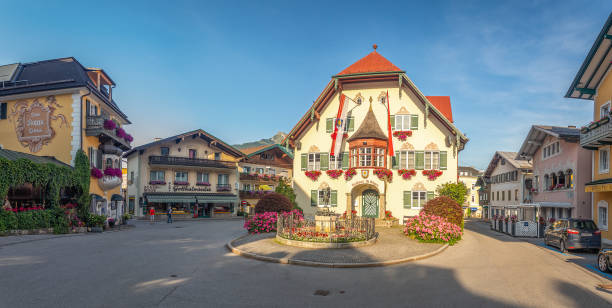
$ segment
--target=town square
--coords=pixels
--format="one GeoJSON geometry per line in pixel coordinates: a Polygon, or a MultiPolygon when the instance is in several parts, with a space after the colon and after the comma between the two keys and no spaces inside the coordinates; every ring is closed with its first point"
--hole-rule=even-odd
{"type": "Polygon", "coordinates": [[[612,135],[612,3],[605,1],[479,1],[298,3],[270,1],[233,3],[133,1],[100,4],[70,1],[0,2],[0,15],[7,25],[21,25],[5,35],[0,59],[0,307],[378,307],[612,307],[612,232],[609,228],[612,181],[610,162],[612,135]]]}

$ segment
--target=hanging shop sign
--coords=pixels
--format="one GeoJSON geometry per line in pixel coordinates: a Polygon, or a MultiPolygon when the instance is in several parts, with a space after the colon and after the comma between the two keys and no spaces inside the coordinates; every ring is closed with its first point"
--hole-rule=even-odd
{"type": "Polygon", "coordinates": [[[31,152],[35,153],[41,150],[43,146],[49,143],[55,135],[55,131],[51,126],[51,120],[60,120],[60,128],[64,125],[68,126],[65,116],[62,114],[55,114],[56,109],[62,107],[57,102],[54,96],[48,96],[46,99],[46,105],[40,102],[38,98],[33,101],[31,105],[24,101],[20,101],[16,103],[11,111],[10,121],[14,123],[16,135],[18,140],[24,147],[28,147],[31,152]]]}
{"type": "Polygon", "coordinates": [[[192,186],[180,185],[174,185],[172,189],[175,192],[210,192],[212,187],[208,186],[196,187],[192,186]]]}

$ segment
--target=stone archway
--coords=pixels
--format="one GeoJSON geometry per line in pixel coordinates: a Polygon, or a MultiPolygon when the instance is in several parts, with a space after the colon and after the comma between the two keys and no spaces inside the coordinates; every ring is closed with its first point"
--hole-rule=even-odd
{"type": "Polygon", "coordinates": [[[347,193],[347,214],[352,210],[356,210],[356,216],[380,218],[384,217],[385,209],[385,197],[384,192],[379,189],[380,188],[375,185],[374,185],[368,183],[354,186],[350,193],[347,193]],[[376,209],[372,208],[376,205],[376,209]],[[365,203],[366,207],[363,207],[365,203]]]}

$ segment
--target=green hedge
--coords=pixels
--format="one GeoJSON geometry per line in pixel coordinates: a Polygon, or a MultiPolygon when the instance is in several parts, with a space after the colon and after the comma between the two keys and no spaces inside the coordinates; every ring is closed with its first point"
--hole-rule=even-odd
{"type": "Polygon", "coordinates": [[[16,213],[9,211],[0,210],[0,232],[3,233],[12,230],[29,230],[47,228],[54,228],[54,233],[68,233],[69,229],[69,221],[62,208],[54,208],[54,209],[30,211],[26,212],[18,212],[16,213]]]}

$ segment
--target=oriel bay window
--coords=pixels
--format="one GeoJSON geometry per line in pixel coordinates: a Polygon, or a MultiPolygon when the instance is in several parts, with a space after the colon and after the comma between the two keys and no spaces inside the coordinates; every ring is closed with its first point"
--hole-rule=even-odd
{"type": "Polygon", "coordinates": [[[386,167],[386,149],[381,147],[360,147],[351,149],[351,167],[386,167]]]}

